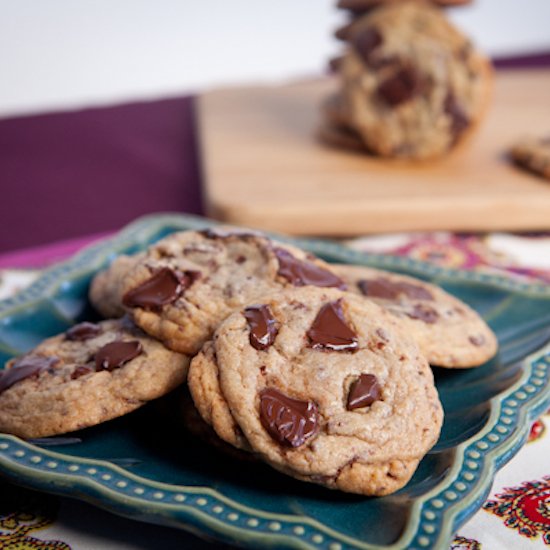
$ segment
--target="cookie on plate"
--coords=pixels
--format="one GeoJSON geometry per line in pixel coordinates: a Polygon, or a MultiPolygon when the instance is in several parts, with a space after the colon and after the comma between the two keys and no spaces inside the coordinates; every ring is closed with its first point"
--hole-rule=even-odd
{"type": "MultiPolygon", "coordinates": [[[[150,247],[124,275],[119,284],[120,272],[116,261],[103,277],[103,283],[111,299],[122,305],[139,327],[174,351],[192,354],[198,351],[220,322],[234,310],[262,295],[281,289],[307,285],[343,287],[343,282],[331,270],[330,266],[321,260],[296,248],[273,241],[259,234],[234,230],[211,230],[189,231],[172,234],[150,247]],[[115,283],[110,287],[111,278],[115,283]]],[[[101,297],[92,295],[91,299],[96,305],[101,297]]]]}
{"type": "Polygon", "coordinates": [[[348,47],[339,64],[339,73],[342,83],[341,93],[345,105],[346,125],[360,136],[368,151],[381,157],[412,159],[431,159],[445,154],[465,138],[482,118],[489,100],[492,83],[492,73],[489,61],[474,48],[469,41],[445,16],[441,10],[425,2],[390,2],[358,18],[341,32],[341,37],[347,39],[348,47]]]}
{"type": "MultiPolygon", "coordinates": [[[[252,462],[256,462],[256,458],[249,446],[240,448],[228,443],[221,439],[211,425],[205,421],[197,409],[189,392],[187,387],[182,386],[178,396],[177,410],[179,411],[181,421],[184,429],[192,435],[228,457],[241,461],[252,462]]],[[[171,413],[173,416],[173,409],[171,413]]]]}
{"type": "Polygon", "coordinates": [[[335,289],[306,288],[288,290],[261,300],[228,317],[215,332],[214,339],[192,362],[190,369],[190,388],[195,402],[199,396],[192,382],[198,380],[201,387],[200,398],[208,403],[199,410],[218,410],[218,418],[225,417],[223,422],[212,421],[214,429],[227,441],[235,444],[241,437],[258,456],[277,469],[299,479],[350,492],[368,495],[383,495],[396,491],[407,483],[421,459],[435,443],[439,435],[443,414],[429,365],[414,342],[401,332],[398,323],[380,307],[355,295],[335,289]],[[205,364],[213,374],[207,382],[193,371],[205,369],[205,364]]]}
{"type": "Polygon", "coordinates": [[[214,341],[207,341],[200,352],[194,357],[191,363],[193,367],[189,369],[188,388],[196,409],[200,416],[207,425],[211,426],[220,439],[236,448],[246,451],[253,451],[239,427],[235,422],[220,389],[219,382],[219,372],[217,366],[214,341]]]}
{"type": "Polygon", "coordinates": [[[545,138],[527,138],[523,139],[513,146],[510,152],[510,156],[517,165],[543,177],[550,180],[550,136],[545,138]]]}
{"type": "Polygon", "coordinates": [[[47,339],[27,354],[9,361],[4,371],[0,371],[0,431],[14,434],[26,438],[44,437],[69,432],[101,423],[132,411],[149,401],[166,394],[185,380],[189,363],[187,356],[168,350],[159,342],[147,336],[127,319],[102,321],[98,324],[82,323],[74,326],[63,334],[47,339]]]}
{"type": "Polygon", "coordinates": [[[125,315],[125,311],[120,298],[122,293],[121,286],[125,276],[140,260],[143,254],[138,254],[133,256],[123,255],[116,258],[109,268],[109,269],[98,273],[92,280],[89,291],[89,298],[95,309],[105,318],[118,318],[125,315]]]}
{"type": "Polygon", "coordinates": [[[437,286],[413,277],[362,266],[340,265],[332,265],[336,272],[347,283],[349,291],[362,295],[384,307],[390,314],[397,318],[403,327],[416,341],[421,351],[432,365],[450,368],[459,368],[472,367],[480,365],[495,355],[498,345],[495,335],[478,313],[466,304],[437,286]]]}

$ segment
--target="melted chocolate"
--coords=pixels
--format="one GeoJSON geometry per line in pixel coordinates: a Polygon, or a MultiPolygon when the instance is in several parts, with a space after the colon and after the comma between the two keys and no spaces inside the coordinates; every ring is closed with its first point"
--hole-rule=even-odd
{"type": "Polygon", "coordinates": [[[379,84],[377,91],[378,95],[384,103],[391,107],[396,107],[413,99],[420,92],[420,78],[418,72],[411,67],[403,67],[394,74],[379,84]]]}
{"type": "Polygon", "coordinates": [[[368,27],[360,31],[353,37],[352,44],[358,54],[369,67],[372,59],[372,53],[383,43],[383,37],[377,29],[373,27],[368,27]]]}
{"type": "Polygon", "coordinates": [[[342,57],[344,56],[337,56],[330,59],[329,58],[328,67],[329,71],[333,73],[337,73],[341,70],[344,58],[342,57]]]}
{"type": "Polygon", "coordinates": [[[415,304],[413,310],[405,313],[408,317],[413,319],[417,319],[422,321],[428,324],[432,324],[436,323],[439,318],[439,314],[433,309],[429,307],[419,304],[415,304]]]}
{"type": "Polygon", "coordinates": [[[250,334],[249,339],[252,346],[258,350],[264,350],[272,345],[278,332],[275,319],[267,305],[256,305],[245,308],[244,315],[247,320],[250,334]]]}
{"type": "Polygon", "coordinates": [[[309,285],[321,287],[337,287],[342,289],[346,288],[345,283],[337,276],[333,273],[310,262],[299,260],[286,250],[281,248],[274,248],[274,252],[279,262],[278,274],[286,279],[295,286],[304,286],[309,285]]]}
{"type": "Polygon", "coordinates": [[[311,347],[316,348],[323,348],[338,351],[345,351],[356,350],[358,346],[358,340],[357,335],[353,329],[348,325],[343,312],[341,298],[339,300],[325,304],[319,311],[310,328],[307,332],[311,347]]]}
{"type": "Polygon", "coordinates": [[[114,341],[102,347],[95,355],[94,359],[95,361],[96,371],[106,370],[111,371],[122,366],[142,353],[142,347],[140,341],[114,341]]]}
{"type": "Polygon", "coordinates": [[[99,335],[102,331],[101,327],[95,324],[88,322],[83,322],[73,326],[65,332],[65,336],[67,340],[74,341],[83,341],[94,338],[99,335]]]}
{"type": "Polygon", "coordinates": [[[381,389],[376,376],[369,374],[361,374],[358,379],[353,382],[348,393],[347,408],[349,410],[370,406],[371,404],[380,399],[381,393],[381,389]]]}
{"type": "Polygon", "coordinates": [[[39,374],[43,370],[49,369],[56,364],[60,360],[56,357],[48,357],[28,355],[29,356],[24,356],[15,361],[10,368],[0,372],[0,393],[22,380],[39,374]]]}
{"type": "Polygon", "coordinates": [[[401,293],[410,299],[427,300],[425,301],[433,300],[433,296],[428,290],[421,286],[406,282],[396,282],[379,276],[378,278],[370,280],[360,280],[357,284],[358,287],[365,296],[375,297],[392,300],[397,299],[401,293]]]}
{"type": "Polygon", "coordinates": [[[80,377],[91,373],[95,371],[94,370],[91,366],[83,365],[79,365],[81,366],[77,366],[71,374],[71,379],[75,380],[76,379],[80,378],[80,377]]]}
{"type": "Polygon", "coordinates": [[[291,398],[273,388],[267,388],[260,393],[260,421],[271,437],[282,445],[293,447],[299,447],[317,433],[319,418],[317,406],[312,401],[303,401],[291,398]]]}
{"type": "Polygon", "coordinates": [[[199,273],[190,271],[182,273],[176,272],[170,268],[164,267],[156,272],[148,279],[136,287],[128,291],[123,298],[123,304],[128,307],[139,307],[147,309],[158,309],[165,305],[174,302],[196,279],[199,273]]]}
{"type": "Polygon", "coordinates": [[[353,26],[354,21],[352,19],[352,21],[345,24],[337,29],[334,33],[334,37],[340,40],[346,41],[351,37],[351,33],[353,26]]]}

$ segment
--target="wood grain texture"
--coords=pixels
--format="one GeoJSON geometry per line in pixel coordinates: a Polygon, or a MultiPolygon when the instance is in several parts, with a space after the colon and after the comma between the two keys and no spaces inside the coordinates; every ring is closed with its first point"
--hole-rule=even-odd
{"type": "Polygon", "coordinates": [[[497,72],[492,105],[478,131],[461,147],[441,160],[421,163],[382,160],[359,153],[331,148],[316,140],[315,133],[321,121],[320,103],[337,86],[335,81],[328,79],[275,87],[253,87],[211,91],[198,99],[198,114],[207,210],[210,215],[226,222],[299,235],[322,235],[345,236],[364,233],[425,230],[550,230],[550,183],[511,164],[505,156],[511,145],[523,135],[550,135],[550,70],[517,70],[497,72]]]}

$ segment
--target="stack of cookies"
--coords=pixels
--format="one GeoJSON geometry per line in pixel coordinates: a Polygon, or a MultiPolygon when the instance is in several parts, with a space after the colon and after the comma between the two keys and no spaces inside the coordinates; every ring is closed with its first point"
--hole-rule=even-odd
{"type": "Polygon", "coordinates": [[[193,408],[187,419],[200,419],[217,440],[296,478],[363,495],[385,495],[404,486],[438,438],[444,416],[429,363],[451,368],[479,366],[496,352],[496,337],[473,310],[438,287],[415,279],[370,268],[328,264],[308,253],[259,234],[234,230],[208,230],[173,233],[136,256],[121,256],[91,282],[90,299],[99,312],[111,319],[97,323],[82,323],[46,341],[22,357],[10,361],[0,379],[0,430],[28,438],[43,437],[80,429],[120,416],[170,391],[187,380],[191,401],[183,390],[181,400],[193,408]]]}
{"type": "Polygon", "coordinates": [[[320,129],[320,139],[330,144],[368,152],[381,157],[419,160],[440,157],[462,142],[481,119],[489,101],[492,79],[491,64],[448,19],[440,7],[468,3],[462,0],[340,0],[338,5],[351,14],[350,21],[335,33],[346,44],[345,52],[333,64],[339,76],[340,90],[323,104],[324,123],[320,129]]]}

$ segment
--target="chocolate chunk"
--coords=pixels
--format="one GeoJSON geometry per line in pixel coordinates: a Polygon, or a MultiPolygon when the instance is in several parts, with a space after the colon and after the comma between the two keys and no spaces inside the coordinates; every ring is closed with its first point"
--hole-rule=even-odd
{"type": "Polygon", "coordinates": [[[91,373],[95,371],[94,370],[91,366],[84,365],[80,365],[82,366],[77,366],[71,374],[71,379],[75,380],[76,379],[80,378],[80,377],[91,373]]]}
{"type": "Polygon", "coordinates": [[[445,113],[450,117],[451,121],[450,128],[452,136],[451,142],[454,145],[462,133],[467,129],[470,124],[470,121],[457,101],[453,92],[449,91],[445,99],[443,108],[445,113]]]}
{"type": "Polygon", "coordinates": [[[216,239],[225,236],[222,232],[218,232],[211,228],[209,228],[199,232],[199,235],[200,234],[207,238],[212,239],[216,239]]]}
{"type": "Polygon", "coordinates": [[[400,282],[392,281],[382,277],[369,280],[366,279],[358,281],[357,286],[365,296],[382,298],[384,299],[395,300],[402,294],[411,299],[426,300],[433,300],[433,296],[428,290],[421,286],[406,282],[400,282]]]}
{"type": "Polygon", "coordinates": [[[334,33],[334,37],[340,40],[346,41],[351,37],[351,33],[353,26],[355,22],[354,20],[351,21],[346,23],[342,26],[337,29],[334,33]]]}
{"type": "Polygon", "coordinates": [[[189,271],[183,273],[173,271],[171,268],[165,267],[156,272],[152,276],[138,286],[128,291],[123,298],[123,304],[128,307],[141,307],[147,309],[157,309],[178,299],[181,294],[196,280],[199,272],[189,271]]]}
{"type": "Polygon", "coordinates": [[[114,341],[104,346],[96,353],[94,358],[97,371],[106,370],[111,371],[122,366],[142,353],[142,347],[140,341],[114,341]]]}
{"type": "Polygon", "coordinates": [[[341,71],[344,58],[343,56],[337,56],[330,59],[329,58],[328,67],[329,72],[333,73],[337,73],[341,71]]]}
{"type": "Polygon", "coordinates": [[[324,348],[337,351],[343,351],[356,350],[358,346],[358,340],[357,335],[353,329],[349,327],[343,313],[342,306],[342,299],[325,304],[319,311],[310,328],[307,332],[311,347],[316,348],[324,348]]]}
{"type": "Polygon", "coordinates": [[[28,355],[20,358],[13,363],[11,367],[0,372],[0,393],[9,388],[17,382],[27,378],[37,375],[43,370],[49,369],[59,362],[58,357],[48,357],[28,355]]]}
{"type": "Polygon", "coordinates": [[[65,332],[65,336],[67,340],[74,341],[83,341],[91,339],[99,335],[102,331],[101,327],[95,324],[88,322],[83,322],[73,326],[65,332]]]}
{"type": "Polygon", "coordinates": [[[291,398],[271,387],[260,392],[260,419],[263,426],[274,440],[285,446],[299,447],[316,434],[318,429],[319,415],[316,404],[310,401],[303,401],[291,398]]]}
{"type": "Polygon", "coordinates": [[[485,342],[485,337],[482,335],[478,335],[474,336],[469,336],[469,341],[475,346],[482,346],[485,342]]]}
{"type": "Polygon", "coordinates": [[[258,350],[264,350],[272,345],[278,332],[275,319],[267,305],[255,305],[245,309],[244,315],[248,323],[250,334],[249,339],[252,346],[258,350]]]}
{"type": "Polygon", "coordinates": [[[309,285],[321,287],[336,287],[342,289],[346,288],[345,283],[335,274],[312,263],[300,260],[294,257],[291,253],[284,249],[280,248],[274,248],[274,252],[279,262],[278,274],[286,279],[295,286],[304,286],[309,285]]]}
{"type": "Polygon", "coordinates": [[[377,29],[373,27],[368,27],[357,32],[353,37],[351,42],[356,51],[363,61],[369,66],[372,58],[372,53],[383,43],[383,37],[377,29]]]}
{"type": "Polygon", "coordinates": [[[385,80],[378,86],[377,92],[382,101],[391,107],[395,107],[399,105],[407,102],[414,98],[420,91],[420,78],[418,72],[411,67],[403,67],[395,73],[385,80]]]}
{"type": "Polygon", "coordinates": [[[369,406],[374,402],[380,399],[381,393],[381,388],[375,375],[369,374],[361,374],[358,379],[353,382],[348,393],[347,408],[349,410],[369,406]]]}
{"type": "Polygon", "coordinates": [[[436,323],[439,317],[438,313],[433,309],[429,307],[419,304],[415,304],[413,310],[405,313],[408,317],[413,319],[417,319],[422,321],[428,324],[432,324],[436,323]]]}
{"type": "Polygon", "coordinates": [[[214,227],[199,231],[199,235],[200,234],[209,239],[223,239],[231,237],[240,237],[245,238],[258,237],[260,234],[244,229],[237,228],[237,227],[229,229],[218,228],[214,227]]]}
{"type": "Polygon", "coordinates": [[[367,296],[393,300],[399,296],[399,289],[396,284],[384,278],[379,278],[371,280],[360,280],[357,285],[363,295],[367,296]]]}

